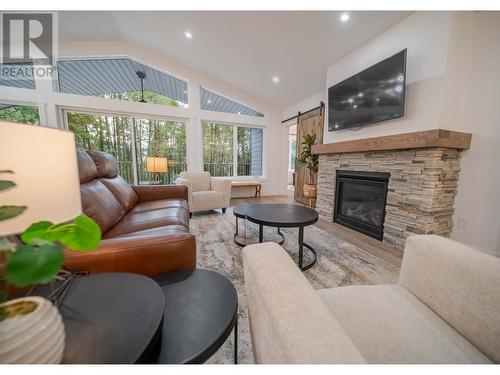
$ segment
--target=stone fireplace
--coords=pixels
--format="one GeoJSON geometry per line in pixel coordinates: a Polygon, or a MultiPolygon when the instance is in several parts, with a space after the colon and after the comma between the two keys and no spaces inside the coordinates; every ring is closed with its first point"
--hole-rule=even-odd
{"type": "Polygon", "coordinates": [[[329,144],[316,145],[313,152],[320,154],[318,179],[317,210],[322,218],[360,231],[399,249],[403,249],[407,237],[413,234],[437,234],[447,236],[451,233],[453,224],[452,218],[460,168],[459,162],[461,151],[469,147],[471,135],[437,129],[428,131],[329,144]],[[383,193],[384,183],[386,187],[386,200],[383,193]],[[365,177],[364,185],[358,177],[365,177]]]}

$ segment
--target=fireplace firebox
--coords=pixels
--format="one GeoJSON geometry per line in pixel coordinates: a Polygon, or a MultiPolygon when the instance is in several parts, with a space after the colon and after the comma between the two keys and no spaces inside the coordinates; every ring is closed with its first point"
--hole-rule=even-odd
{"type": "Polygon", "coordinates": [[[340,224],[368,235],[381,240],[383,239],[385,213],[388,185],[390,173],[357,171],[337,170],[333,221],[340,224]]]}

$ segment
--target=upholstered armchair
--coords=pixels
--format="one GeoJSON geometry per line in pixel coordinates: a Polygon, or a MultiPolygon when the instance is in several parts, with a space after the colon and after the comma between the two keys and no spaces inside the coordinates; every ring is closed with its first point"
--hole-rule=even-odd
{"type": "Polygon", "coordinates": [[[216,177],[211,177],[210,172],[182,172],[177,180],[177,184],[184,185],[188,187],[188,199],[190,215],[194,212],[205,211],[218,208],[221,208],[224,214],[229,203],[231,192],[231,180],[226,178],[216,177]]]}

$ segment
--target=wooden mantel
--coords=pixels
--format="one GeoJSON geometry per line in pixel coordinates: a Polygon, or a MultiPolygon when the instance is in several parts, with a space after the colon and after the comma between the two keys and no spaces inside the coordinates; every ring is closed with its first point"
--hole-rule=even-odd
{"type": "Polygon", "coordinates": [[[315,145],[312,150],[314,154],[324,154],[375,151],[422,148],[433,148],[435,147],[461,149],[462,150],[469,149],[472,135],[473,134],[439,129],[430,130],[377,137],[332,143],[315,145]]]}

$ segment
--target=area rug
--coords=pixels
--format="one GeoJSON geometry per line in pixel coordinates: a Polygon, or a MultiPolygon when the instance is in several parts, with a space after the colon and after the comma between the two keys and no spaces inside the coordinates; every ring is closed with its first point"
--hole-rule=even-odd
{"type": "MultiPolygon", "coordinates": [[[[225,276],[232,281],[237,291],[239,300],[238,363],[253,363],[253,357],[248,318],[248,314],[241,253],[242,248],[233,243],[233,237],[235,230],[235,218],[230,207],[225,215],[214,211],[207,213],[194,214],[190,222],[190,231],[196,236],[197,246],[197,267],[215,271],[225,276]]],[[[304,240],[316,250],[318,256],[316,265],[303,273],[315,289],[328,288],[349,285],[376,284],[396,283],[400,272],[398,268],[314,226],[305,227],[304,240]]],[[[233,333],[224,344],[206,363],[219,364],[228,364],[233,363],[233,333]]],[[[297,243],[298,229],[288,229],[282,229],[285,239],[283,246],[296,263],[298,258],[298,247],[297,243]]],[[[258,225],[240,220],[240,234],[246,234],[246,238],[239,238],[247,243],[256,243],[258,238],[258,225]]],[[[280,241],[275,228],[264,228],[264,241],[280,241]]],[[[305,264],[310,261],[307,258],[308,250],[304,248],[305,254],[305,264]]]]}

